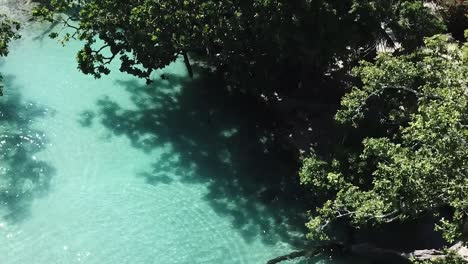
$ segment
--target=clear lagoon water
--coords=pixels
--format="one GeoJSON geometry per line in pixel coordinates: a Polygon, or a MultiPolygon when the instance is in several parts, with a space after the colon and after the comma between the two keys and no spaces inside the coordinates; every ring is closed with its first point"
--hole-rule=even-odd
{"type": "MultiPolygon", "coordinates": [[[[260,263],[300,247],[303,240],[304,208],[294,208],[294,195],[278,198],[266,189],[267,184],[283,191],[288,177],[296,177],[288,172],[288,164],[281,156],[265,147],[268,135],[256,122],[260,118],[248,104],[240,105],[236,99],[223,94],[224,89],[213,82],[200,79],[190,80],[182,63],[176,62],[155,75],[155,83],[148,86],[141,80],[115,71],[109,76],[96,80],[79,72],[74,58],[80,44],[73,42],[63,47],[47,37],[47,26],[36,26],[35,30],[24,31],[22,39],[13,43],[10,55],[1,61],[0,70],[4,76],[5,96],[0,98],[0,264],[20,264],[87,263],[91,264],[138,263],[205,263],[209,264],[260,263]],[[169,78],[165,80],[158,78],[163,72],[169,78]]],[[[318,259],[310,263],[326,263],[330,261],[318,259]]]]}

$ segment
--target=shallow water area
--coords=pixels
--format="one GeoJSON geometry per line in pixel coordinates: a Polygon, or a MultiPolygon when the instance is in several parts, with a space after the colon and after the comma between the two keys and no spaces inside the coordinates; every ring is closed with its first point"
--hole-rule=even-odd
{"type": "MultiPolygon", "coordinates": [[[[216,85],[199,79],[189,80],[183,63],[176,62],[155,75],[155,83],[149,86],[142,81],[114,70],[109,76],[96,80],[79,72],[76,67],[75,55],[81,43],[71,42],[64,47],[47,37],[49,28],[45,25],[35,25],[33,30],[24,31],[23,38],[12,45],[10,55],[1,61],[0,72],[4,75],[5,95],[0,102],[0,264],[94,263],[99,264],[122,263],[264,263],[270,259],[294,250],[301,245],[304,224],[300,209],[287,206],[287,199],[268,199],[266,187],[272,180],[277,187],[283,184],[287,165],[261,147],[261,134],[248,119],[248,109],[241,109],[233,100],[211,90],[199,89],[202,85],[216,85]],[[162,73],[170,77],[166,81],[159,78],[162,73]]],[[[327,263],[325,259],[313,263],[327,263]]]]}

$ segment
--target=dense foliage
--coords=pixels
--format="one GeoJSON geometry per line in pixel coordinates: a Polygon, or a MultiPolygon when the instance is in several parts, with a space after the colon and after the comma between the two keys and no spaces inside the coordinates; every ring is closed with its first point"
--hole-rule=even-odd
{"type": "Polygon", "coordinates": [[[440,220],[438,227],[449,242],[459,238],[468,214],[468,58],[459,43],[452,42],[445,34],[426,39],[426,46],[410,54],[401,56],[393,56],[389,54],[380,54],[373,63],[363,62],[353,71],[363,84],[353,88],[342,100],[342,107],[336,115],[336,120],[345,125],[353,125],[358,129],[367,122],[379,124],[380,132],[360,130],[363,136],[362,146],[344,149],[345,155],[333,153],[326,158],[315,154],[304,159],[304,163],[300,174],[302,183],[309,185],[320,194],[329,193],[328,200],[317,210],[317,214],[308,224],[312,237],[326,238],[326,226],[339,218],[347,218],[355,226],[390,223],[391,221],[413,219],[427,213],[432,214],[440,220]],[[449,219],[440,214],[440,210],[447,207],[454,211],[449,219]]]}
{"type": "MultiPolygon", "coordinates": [[[[99,77],[109,73],[108,63],[117,58],[122,63],[119,70],[148,79],[154,69],[162,68],[183,55],[190,72],[190,64],[187,54],[200,55],[212,66],[225,72],[232,85],[245,89],[275,91],[292,90],[312,76],[320,76],[341,61],[347,64],[373,52],[380,41],[386,41],[390,46],[399,42],[407,49],[412,49],[422,42],[423,37],[442,32],[445,27],[440,18],[433,14],[429,8],[423,6],[423,1],[412,0],[394,1],[382,0],[310,1],[260,0],[248,1],[140,0],[136,1],[116,0],[52,0],[49,5],[45,5],[35,11],[35,15],[50,21],[57,19],[51,11],[58,11],[70,14],[69,19],[60,19],[74,31],[62,36],[66,40],[72,37],[86,41],[84,47],[77,55],[79,67],[84,73],[99,77]],[[80,20],[76,24],[70,20],[80,20]]],[[[53,32],[52,37],[59,36],[53,32]]]]}
{"type": "Polygon", "coordinates": [[[442,16],[446,22],[447,27],[452,36],[458,40],[463,41],[464,37],[464,30],[468,28],[468,3],[464,0],[435,0],[434,2],[439,6],[439,10],[442,16]]]}
{"type": "MultiPolygon", "coordinates": [[[[10,19],[5,15],[4,14],[0,14],[0,57],[4,57],[4,56],[8,55],[8,47],[11,41],[11,40],[19,38],[19,34],[16,32],[19,30],[20,24],[10,19]]],[[[0,95],[2,95],[2,87],[0,84],[0,95]]],[[[0,76],[0,81],[1,79],[1,74],[0,76]]]]}

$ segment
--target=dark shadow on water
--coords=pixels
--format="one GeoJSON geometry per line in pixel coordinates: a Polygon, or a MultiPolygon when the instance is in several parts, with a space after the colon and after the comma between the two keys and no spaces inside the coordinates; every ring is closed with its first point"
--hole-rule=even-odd
{"type": "Polygon", "coordinates": [[[169,184],[173,182],[175,180],[174,179],[163,172],[158,172],[150,173],[146,172],[142,172],[138,174],[138,176],[144,178],[147,183],[152,185],[163,184],[169,184]]]}
{"type": "Polygon", "coordinates": [[[94,112],[90,111],[85,111],[81,113],[78,121],[81,126],[86,127],[90,127],[95,116],[94,112]]]}
{"type": "Polygon", "coordinates": [[[55,29],[56,31],[56,27],[60,24],[58,21],[54,21],[45,29],[38,35],[33,38],[34,41],[38,41],[42,42],[45,40],[43,39],[49,38],[49,35],[54,32],[55,29]]]}
{"type": "Polygon", "coordinates": [[[80,123],[86,127],[98,122],[115,136],[124,136],[129,139],[133,147],[147,153],[154,153],[155,160],[151,170],[138,174],[150,185],[170,184],[175,181],[191,184],[205,184],[208,188],[208,192],[204,198],[219,215],[230,218],[233,225],[248,243],[258,236],[262,237],[264,243],[271,244],[281,241],[300,247],[304,241],[303,236],[306,219],[304,208],[299,208],[297,200],[300,200],[303,192],[299,186],[295,170],[296,162],[292,155],[279,147],[271,130],[276,125],[268,112],[260,106],[258,102],[241,95],[228,94],[218,79],[214,76],[192,80],[167,74],[167,80],[158,80],[150,86],[142,85],[135,81],[120,81],[116,84],[127,90],[135,107],[129,108],[123,107],[108,97],[100,99],[97,103],[98,110],[94,112],[84,111],[80,118],[80,123]],[[292,235],[289,231],[296,231],[296,235],[292,235]]]}
{"type": "Polygon", "coordinates": [[[39,152],[45,149],[47,142],[44,132],[33,128],[32,123],[37,119],[45,116],[49,113],[42,107],[30,102],[25,102],[18,92],[19,88],[14,85],[14,79],[11,75],[4,78],[5,84],[5,95],[0,98],[0,219],[15,222],[24,220],[30,213],[30,206],[34,198],[41,196],[47,193],[50,187],[51,177],[55,174],[55,170],[50,164],[39,160],[36,156],[39,152]]]}

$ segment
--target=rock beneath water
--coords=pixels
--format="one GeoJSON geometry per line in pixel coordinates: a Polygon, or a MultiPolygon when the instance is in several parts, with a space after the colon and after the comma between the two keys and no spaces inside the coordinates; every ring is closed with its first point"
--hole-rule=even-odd
{"type": "Polygon", "coordinates": [[[12,19],[16,20],[21,23],[25,23],[29,21],[30,21],[32,8],[37,4],[32,1],[33,0],[0,0],[0,13],[5,14],[12,19]]]}

